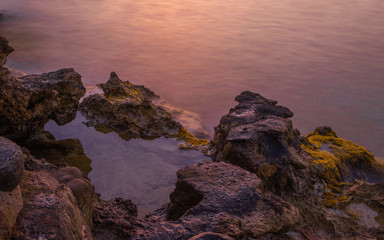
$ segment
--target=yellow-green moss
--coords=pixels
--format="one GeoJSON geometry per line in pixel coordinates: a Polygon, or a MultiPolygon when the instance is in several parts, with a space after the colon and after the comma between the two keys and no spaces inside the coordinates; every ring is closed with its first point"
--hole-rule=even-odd
{"type": "Polygon", "coordinates": [[[203,146],[208,144],[209,142],[209,140],[205,139],[199,139],[195,137],[189,132],[184,128],[181,128],[176,136],[179,140],[184,140],[186,144],[189,144],[193,146],[203,146]]]}
{"type": "Polygon", "coordinates": [[[323,194],[322,198],[322,202],[326,207],[341,208],[345,206],[349,199],[345,195],[341,195],[335,194],[331,192],[327,192],[323,194]]]}
{"type": "Polygon", "coordinates": [[[301,146],[313,159],[312,163],[313,167],[321,177],[323,177],[328,183],[335,184],[340,182],[341,178],[339,170],[342,166],[342,164],[355,164],[357,163],[363,166],[372,166],[375,160],[374,155],[367,151],[365,148],[347,140],[337,137],[335,132],[332,131],[320,134],[316,129],[316,131],[306,136],[308,143],[301,146]],[[330,151],[320,150],[323,145],[325,145],[330,151]]]}
{"type": "Polygon", "coordinates": [[[117,88],[112,91],[110,91],[106,97],[108,100],[119,101],[123,101],[127,99],[128,98],[136,100],[140,102],[145,98],[145,93],[138,87],[130,83],[126,82],[121,82],[120,84],[122,88],[117,88]]]}

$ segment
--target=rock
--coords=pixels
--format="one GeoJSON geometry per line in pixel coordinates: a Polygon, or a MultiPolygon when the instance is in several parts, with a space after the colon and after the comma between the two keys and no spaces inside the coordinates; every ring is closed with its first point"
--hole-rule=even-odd
{"type": "Polygon", "coordinates": [[[10,136],[43,128],[46,122],[50,119],[54,120],[60,125],[67,123],[75,118],[79,99],[84,95],[85,91],[81,81],[81,76],[72,69],[62,69],[55,72],[46,73],[39,75],[27,75],[17,79],[12,76],[8,69],[2,68],[0,74],[0,83],[3,87],[0,90],[0,134],[10,136]]]}
{"type": "Polygon", "coordinates": [[[235,98],[240,103],[221,119],[220,123],[215,129],[215,134],[213,142],[214,148],[212,156],[214,161],[222,161],[234,164],[257,174],[263,181],[264,188],[274,192],[289,191],[300,191],[300,182],[297,177],[306,178],[309,174],[308,170],[304,170],[309,166],[309,160],[300,148],[300,132],[292,127],[292,122],[288,119],[294,115],[288,108],[277,105],[276,101],[266,99],[260,95],[246,91],[235,98]]]}
{"type": "Polygon", "coordinates": [[[49,173],[43,172],[33,172],[25,171],[22,180],[20,184],[24,201],[24,205],[17,219],[15,227],[15,231],[12,238],[17,240],[26,239],[82,239],[83,226],[86,226],[79,210],[77,206],[76,199],[68,187],[57,182],[49,173]]]}
{"type": "Polygon", "coordinates": [[[77,204],[81,212],[83,218],[86,222],[90,229],[92,229],[93,221],[92,222],[93,207],[95,195],[94,187],[91,182],[87,179],[83,178],[83,176],[79,169],[75,167],[64,167],[56,171],[53,175],[58,182],[65,184],[70,188],[77,201],[77,204]]]}
{"type": "Polygon", "coordinates": [[[181,124],[173,120],[170,114],[161,107],[152,103],[152,98],[159,98],[154,93],[145,87],[131,84],[128,81],[124,82],[119,79],[116,74],[112,72],[109,80],[104,84],[100,84],[105,94],[94,94],[84,99],[80,106],[80,112],[86,117],[88,126],[94,126],[96,130],[104,132],[115,131],[124,139],[137,138],[151,138],[163,136],[172,136],[177,134],[182,128],[181,124]]]}
{"type": "MultiPolygon", "coordinates": [[[[0,36],[0,68],[2,68],[4,64],[5,65],[7,60],[7,56],[12,52],[15,50],[7,44],[10,43],[4,38],[0,36]]],[[[5,18],[5,15],[3,14],[1,15],[0,13],[0,21],[3,15],[3,18],[5,18]]]]}
{"type": "Polygon", "coordinates": [[[230,236],[236,239],[260,237],[272,231],[279,232],[291,227],[299,220],[299,212],[294,206],[278,197],[264,194],[258,189],[261,181],[257,176],[241,168],[225,163],[210,163],[196,164],[178,171],[178,179],[175,190],[171,195],[171,203],[164,208],[165,212],[159,211],[149,215],[143,220],[139,224],[132,239],[184,239],[192,237],[204,232],[213,232],[230,236]]]}
{"type": "Polygon", "coordinates": [[[234,240],[233,238],[223,234],[214,233],[212,232],[207,232],[196,235],[188,240],[234,240]]]}
{"type": "Polygon", "coordinates": [[[95,240],[111,239],[116,240],[122,239],[121,240],[129,238],[136,223],[137,211],[137,207],[129,200],[124,200],[120,198],[118,198],[111,200],[107,201],[99,199],[95,203],[93,215],[93,236],[95,240]]]}
{"type": "Polygon", "coordinates": [[[22,151],[19,146],[7,139],[0,137],[0,191],[5,191],[9,192],[16,188],[20,181],[24,170],[24,156],[22,151]]]}
{"type": "Polygon", "coordinates": [[[384,167],[377,162],[373,154],[363,147],[344,139],[338,137],[336,133],[329,126],[316,128],[314,132],[307,135],[305,144],[301,146],[313,159],[311,163],[312,168],[330,184],[340,184],[340,182],[353,182],[357,179],[362,179],[371,182],[384,182],[384,167]]]}
{"type": "Polygon", "coordinates": [[[9,239],[11,235],[13,227],[16,221],[16,219],[19,214],[21,210],[23,205],[23,201],[21,191],[19,186],[18,186],[9,192],[0,191],[0,239],[9,239]]]}

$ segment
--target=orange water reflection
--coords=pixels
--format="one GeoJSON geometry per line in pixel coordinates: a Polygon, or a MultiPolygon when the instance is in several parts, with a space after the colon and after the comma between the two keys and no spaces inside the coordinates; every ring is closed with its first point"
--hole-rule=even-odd
{"type": "Polygon", "coordinates": [[[122,79],[128,79],[137,84],[144,84],[175,105],[200,113],[210,127],[217,125],[219,119],[234,103],[233,98],[243,90],[251,90],[277,100],[291,108],[295,113],[295,125],[305,133],[320,125],[332,125],[342,137],[348,138],[367,147],[375,153],[384,156],[384,151],[381,146],[384,141],[384,66],[384,2],[380,0],[350,1],[318,0],[281,0],[275,1],[253,0],[168,0],[164,1],[154,0],[135,1],[131,0],[86,0],[52,1],[1,0],[0,8],[18,17],[0,24],[1,34],[6,36],[17,50],[10,59],[9,65],[30,72],[42,72],[70,66],[74,67],[82,76],[87,85],[105,81],[110,71],[116,71],[122,79]]]}

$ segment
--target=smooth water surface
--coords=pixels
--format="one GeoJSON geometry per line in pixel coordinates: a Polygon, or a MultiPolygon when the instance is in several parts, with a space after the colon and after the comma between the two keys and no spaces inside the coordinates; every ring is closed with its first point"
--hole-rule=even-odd
{"type": "Polygon", "coordinates": [[[384,0],[207,0],[91,0],[1,0],[0,9],[7,17],[0,24],[0,34],[8,38],[16,50],[9,59],[9,66],[30,73],[39,73],[73,66],[83,77],[84,84],[91,85],[106,81],[110,71],[116,71],[122,79],[147,86],[174,105],[200,114],[210,129],[217,124],[221,116],[234,106],[234,97],[244,90],[250,90],[279,101],[282,105],[287,106],[295,113],[294,124],[305,134],[322,125],[330,125],[343,137],[363,145],[379,156],[384,156],[384,40],[384,0]]]}
{"type": "Polygon", "coordinates": [[[102,199],[111,199],[119,197],[132,200],[138,207],[139,218],[143,216],[147,213],[157,209],[169,201],[169,194],[173,191],[177,179],[176,174],[177,170],[208,159],[201,153],[196,151],[182,150],[178,149],[178,142],[173,139],[159,138],[151,141],[138,139],[133,139],[127,142],[123,140],[115,133],[104,134],[96,131],[93,127],[88,127],[82,123],[86,120],[79,113],[75,120],[68,124],[62,127],[58,127],[53,121],[48,122],[45,129],[53,134],[57,140],[61,140],[71,138],[76,138],[80,140],[83,146],[85,154],[92,160],[92,170],[88,175],[94,185],[97,193],[101,193],[102,199]]]}

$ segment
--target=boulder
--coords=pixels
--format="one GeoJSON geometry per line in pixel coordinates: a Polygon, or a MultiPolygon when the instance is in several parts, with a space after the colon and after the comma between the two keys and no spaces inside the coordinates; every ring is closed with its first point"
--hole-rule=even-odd
{"type": "Polygon", "coordinates": [[[11,141],[0,136],[0,191],[11,191],[16,188],[20,181],[24,170],[24,160],[25,156],[19,146],[11,141]]]}
{"type": "Polygon", "coordinates": [[[86,225],[82,217],[75,198],[69,187],[59,183],[48,172],[33,172],[25,171],[22,180],[20,184],[24,202],[23,207],[17,219],[15,226],[15,230],[12,239],[55,239],[59,240],[74,239],[82,239],[84,230],[86,225]]]}
{"type": "Polygon", "coordinates": [[[105,94],[94,94],[84,99],[80,105],[80,112],[86,117],[88,126],[94,126],[97,131],[105,132],[116,131],[123,139],[140,138],[151,138],[163,136],[172,136],[177,134],[182,128],[181,124],[175,121],[165,109],[152,103],[152,99],[159,98],[156,94],[143,86],[134,85],[127,81],[120,80],[116,74],[112,72],[108,81],[100,86],[103,90],[105,94]]]}

